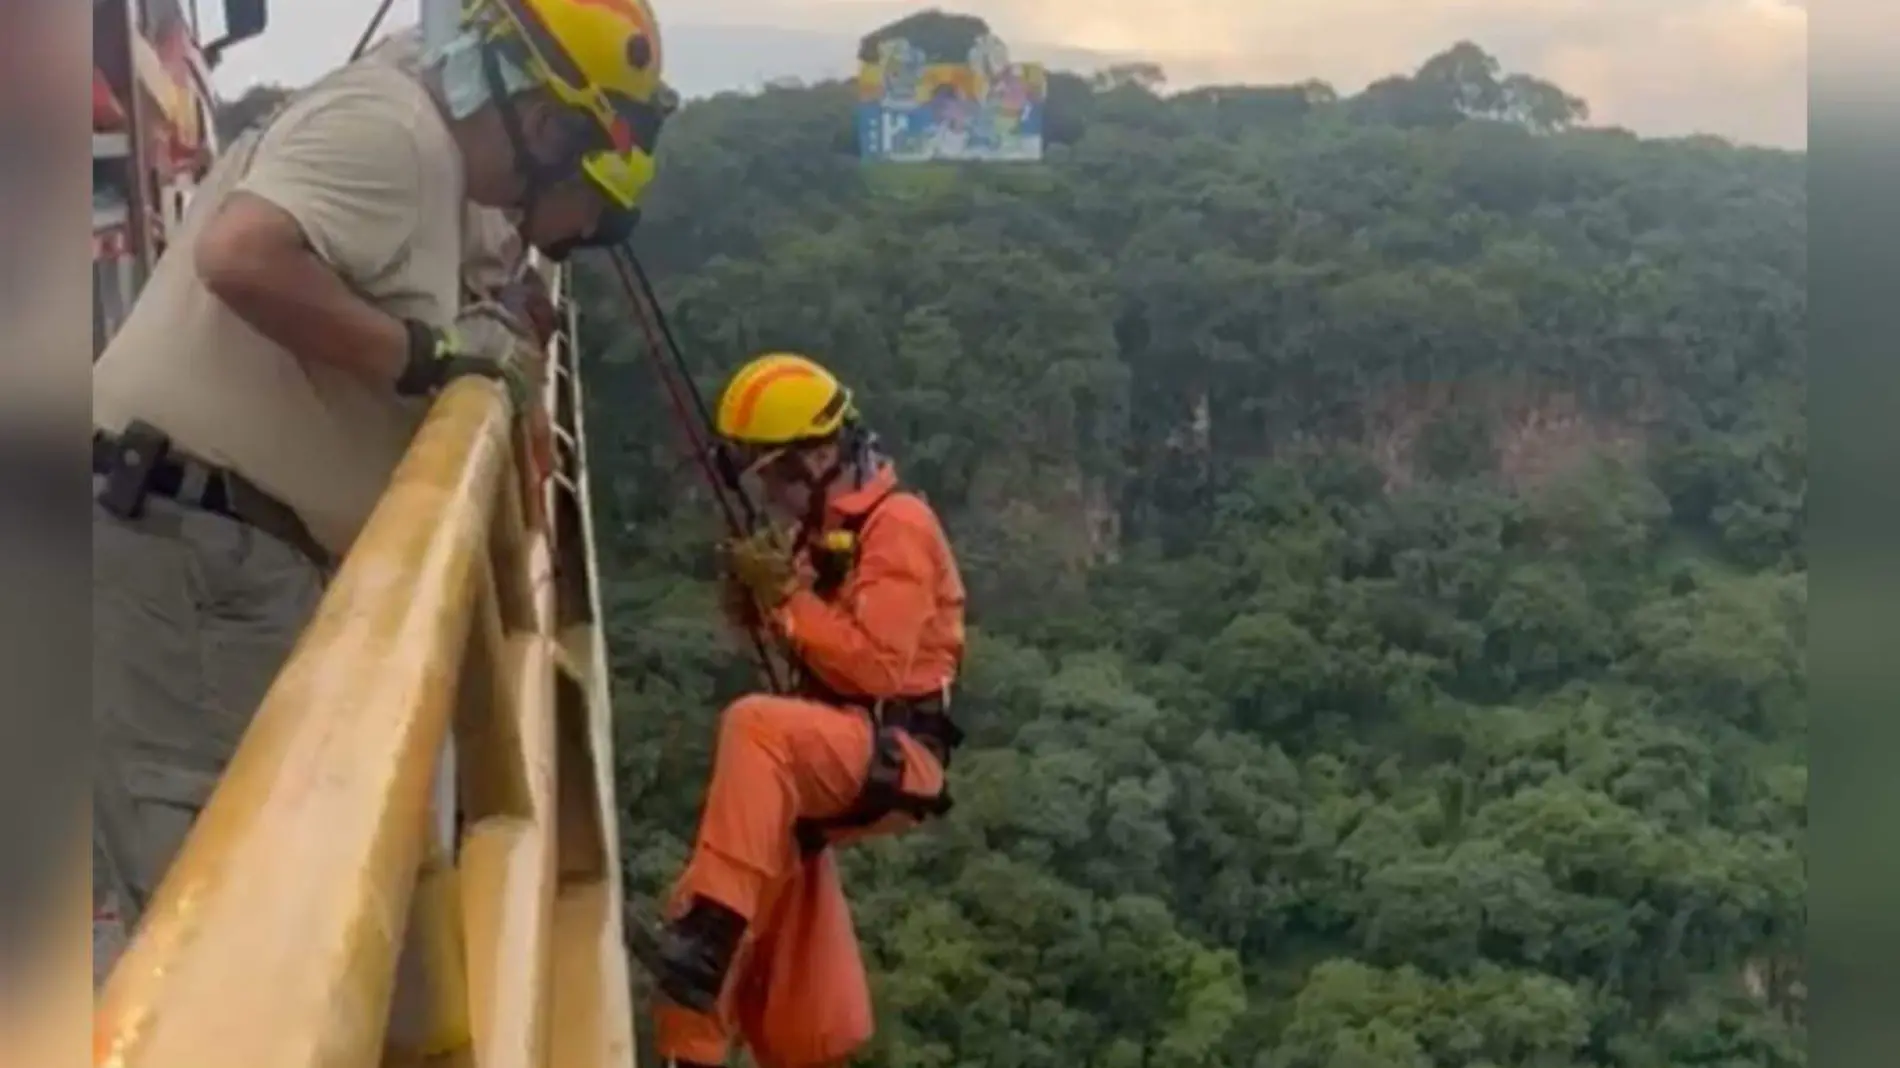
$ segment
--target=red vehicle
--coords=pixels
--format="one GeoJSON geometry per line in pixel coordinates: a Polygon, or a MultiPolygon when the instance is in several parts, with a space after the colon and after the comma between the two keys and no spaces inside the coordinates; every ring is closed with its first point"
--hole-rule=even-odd
{"type": "MultiPolygon", "coordinates": [[[[198,38],[198,0],[94,0],[92,114],[93,176],[92,226],[94,359],[123,320],[182,216],[195,182],[202,177],[216,151],[209,73],[226,47],[261,33],[266,23],[266,0],[223,0],[226,35],[205,45],[198,38]]],[[[119,938],[116,903],[94,898],[95,961],[102,941],[119,938]]]]}
{"type": "Polygon", "coordinates": [[[267,21],[266,0],[222,0],[225,35],[205,44],[199,39],[199,0],[93,0],[93,171],[94,357],[123,319],[182,215],[192,190],[217,151],[209,74],[228,47],[262,33],[267,21]]]}

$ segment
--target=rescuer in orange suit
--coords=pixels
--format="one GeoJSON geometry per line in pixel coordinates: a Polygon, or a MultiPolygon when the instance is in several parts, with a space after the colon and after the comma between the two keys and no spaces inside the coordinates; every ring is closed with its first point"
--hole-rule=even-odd
{"type": "MultiPolygon", "coordinates": [[[[720,399],[715,420],[731,479],[759,484],[771,512],[792,522],[790,538],[765,530],[726,545],[728,611],[744,625],[762,625],[798,665],[794,693],[746,695],[724,710],[695,850],[673,894],[672,920],[654,935],[635,930],[636,951],[668,1000],[658,1011],[656,1043],[660,1056],[680,1068],[724,1063],[734,1027],[734,992],[751,950],[770,946],[778,904],[817,872],[838,886],[824,849],[839,841],[904,830],[949,809],[944,772],[961,735],[949,716],[949,692],[964,650],[964,586],[940,521],[923,498],[900,488],[895,468],[859,421],[850,393],[829,372],[805,357],[783,353],[760,356],[736,372],[720,399]]],[[[759,994],[777,1015],[808,1016],[827,990],[807,989],[790,996],[803,1007],[787,1006],[783,989],[759,994]]],[[[852,969],[862,972],[842,896],[836,903],[852,969]]],[[[761,1063],[820,1063],[762,1054],[755,1035],[745,1035],[761,1063]]]]}

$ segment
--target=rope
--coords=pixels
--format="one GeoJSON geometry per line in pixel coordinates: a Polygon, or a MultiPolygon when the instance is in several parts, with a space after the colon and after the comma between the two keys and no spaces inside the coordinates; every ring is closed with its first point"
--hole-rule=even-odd
{"type": "MultiPolygon", "coordinates": [[[[654,312],[655,322],[679,375],[690,383],[691,377],[683,352],[665,317],[658,298],[642,264],[629,252],[628,257],[633,275],[637,281],[642,295],[654,312]]],[[[692,394],[702,426],[710,427],[714,425],[714,420],[702,397],[695,388],[692,394]]]]}
{"type": "MultiPolygon", "coordinates": [[[[666,324],[656,297],[631,249],[625,244],[612,248],[610,256],[627,301],[645,337],[647,351],[667,393],[688,448],[707,479],[731,536],[742,536],[756,525],[757,513],[741,489],[729,485],[715,466],[711,416],[690,375],[681,351],[666,324]],[[665,359],[668,354],[672,356],[670,367],[665,359]]],[[[758,667],[771,692],[785,693],[776,662],[759,627],[746,628],[758,667]]]]}
{"type": "Polygon", "coordinates": [[[736,493],[715,465],[710,415],[676,347],[663,347],[661,337],[670,335],[650,286],[641,285],[645,277],[632,253],[623,246],[615,248],[611,258],[625,294],[646,339],[648,353],[655,363],[655,370],[666,389],[675,414],[694,459],[704,473],[732,536],[742,536],[756,525],[756,511],[742,493],[736,493]],[[671,368],[661,361],[668,352],[673,356],[671,368]]]}
{"type": "Polygon", "coordinates": [[[393,6],[394,0],[383,0],[363,31],[349,57],[351,62],[361,58],[375,34],[393,6]]]}

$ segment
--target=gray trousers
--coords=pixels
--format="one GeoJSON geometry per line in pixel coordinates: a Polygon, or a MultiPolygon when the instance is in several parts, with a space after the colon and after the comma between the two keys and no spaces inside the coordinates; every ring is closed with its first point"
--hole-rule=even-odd
{"type": "MultiPolygon", "coordinates": [[[[247,525],[161,499],[150,499],[140,519],[122,522],[94,504],[93,535],[94,984],[102,983],[233,754],[260,703],[320,601],[325,579],[314,564],[290,546],[247,525]]],[[[418,1041],[428,1022],[423,957],[412,930],[404,940],[388,1038],[395,1045],[418,1041]]],[[[448,748],[437,774],[433,834],[439,844],[452,850],[455,808],[453,750],[448,748]]]]}
{"type": "Polygon", "coordinates": [[[152,497],[138,520],[120,521],[95,503],[92,524],[92,692],[94,783],[95,914],[111,922],[95,923],[95,980],[102,978],[211,793],[265,694],[320,600],[324,579],[316,566],[288,544],[231,519],[152,497]]]}

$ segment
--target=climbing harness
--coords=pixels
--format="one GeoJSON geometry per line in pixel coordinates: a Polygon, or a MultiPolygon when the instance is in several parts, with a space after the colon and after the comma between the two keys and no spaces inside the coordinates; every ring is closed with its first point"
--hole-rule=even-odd
{"type": "MultiPolygon", "coordinates": [[[[836,691],[802,664],[797,670],[794,692],[799,696],[841,708],[858,710],[871,719],[874,735],[864,784],[850,808],[832,817],[798,819],[793,828],[802,852],[810,857],[826,849],[835,833],[872,827],[893,814],[907,815],[920,822],[947,814],[955,805],[947,788],[934,795],[915,795],[902,790],[905,759],[900,733],[908,734],[934,755],[946,773],[964,734],[950,716],[951,687],[948,683],[928,694],[884,699],[836,691]]],[[[863,531],[895,491],[887,491],[861,512],[848,517],[810,550],[816,576],[812,592],[828,601],[841,591],[855,565],[863,531]]]]}

